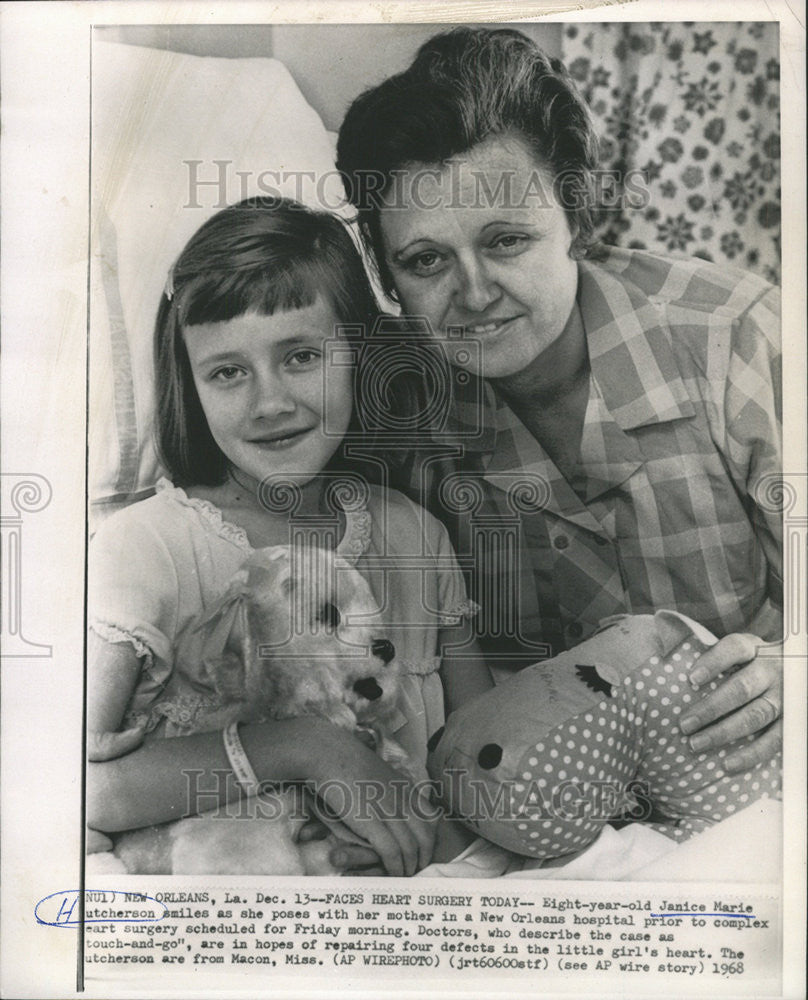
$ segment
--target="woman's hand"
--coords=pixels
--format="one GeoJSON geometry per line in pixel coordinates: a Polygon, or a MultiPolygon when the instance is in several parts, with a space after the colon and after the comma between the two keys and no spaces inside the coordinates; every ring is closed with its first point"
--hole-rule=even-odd
{"type": "Polygon", "coordinates": [[[436,810],[434,818],[429,817],[430,806],[418,794],[411,782],[348,732],[330,726],[327,743],[314,760],[314,773],[310,777],[314,789],[328,808],[350,829],[369,844],[370,852],[363,848],[341,847],[334,849],[339,858],[332,857],[332,861],[345,862],[352,868],[373,864],[372,851],[377,855],[387,874],[394,876],[411,876],[430,862],[434,846],[436,810]]]}
{"type": "Polygon", "coordinates": [[[691,674],[691,681],[697,690],[734,666],[743,665],[728,677],[723,679],[716,690],[703,697],[680,722],[681,731],[690,738],[690,745],[695,752],[727,745],[744,736],[758,734],[754,741],[732,752],[723,762],[728,773],[745,772],[757,764],[769,760],[782,746],[783,676],[782,645],[765,643],[754,635],[737,633],[726,636],[703,654],[691,674]]]}

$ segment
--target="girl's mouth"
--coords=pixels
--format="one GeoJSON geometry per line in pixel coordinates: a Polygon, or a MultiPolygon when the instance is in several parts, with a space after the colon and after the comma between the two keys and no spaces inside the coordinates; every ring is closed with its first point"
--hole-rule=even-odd
{"type": "Polygon", "coordinates": [[[292,446],[299,441],[302,437],[310,432],[312,428],[305,428],[297,430],[292,430],[281,435],[274,435],[261,438],[251,439],[250,443],[266,450],[282,450],[292,446]]]}

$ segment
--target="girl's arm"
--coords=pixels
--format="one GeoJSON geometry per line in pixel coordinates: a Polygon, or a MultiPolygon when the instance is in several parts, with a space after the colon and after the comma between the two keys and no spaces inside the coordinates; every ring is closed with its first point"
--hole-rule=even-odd
{"type": "MultiPolygon", "coordinates": [[[[325,801],[355,833],[369,842],[391,876],[411,875],[430,861],[434,842],[433,824],[408,805],[410,796],[399,794],[406,781],[379,757],[348,732],[315,717],[308,717],[241,726],[241,742],[260,783],[308,780],[325,801]]],[[[236,800],[241,796],[224,749],[221,733],[217,732],[155,740],[116,760],[88,765],[87,822],[95,830],[114,832],[172,820],[236,800]]]]}
{"type": "MultiPolygon", "coordinates": [[[[449,648],[461,641],[464,633],[462,629],[442,629],[439,635],[440,649],[444,650],[440,671],[444,689],[445,707],[447,716],[466,701],[494,687],[491,675],[486,665],[482,652],[476,639],[470,638],[459,651],[449,648]]],[[[471,629],[470,623],[466,623],[465,633],[468,637],[471,629]]]]}
{"type": "MultiPolygon", "coordinates": [[[[351,734],[321,719],[307,717],[240,726],[242,744],[260,783],[308,780],[353,831],[370,843],[391,875],[412,874],[430,861],[434,837],[432,824],[407,807],[407,796],[399,794],[403,777],[351,734]]],[[[189,736],[154,740],[116,759],[88,763],[87,824],[96,831],[115,832],[173,820],[237,800],[242,795],[230,767],[220,731],[189,736]]],[[[118,729],[140,669],[140,660],[128,644],[110,644],[93,637],[88,718],[90,726],[105,731],[118,729]]]]}
{"type": "Polygon", "coordinates": [[[142,667],[141,659],[128,642],[114,643],[107,642],[91,631],[88,637],[88,648],[89,660],[87,706],[87,752],[89,761],[106,761],[120,756],[134,749],[142,742],[144,731],[137,729],[120,732],[120,726],[127,706],[135,689],[142,667]]]}
{"type": "Polygon", "coordinates": [[[128,642],[112,643],[101,638],[91,630],[88,637],[88,668],[87,723],[89,731],[100,733],[115,732],[119,730],[125,711],[130,701],[142,669],[142,661],[128,642]]]}

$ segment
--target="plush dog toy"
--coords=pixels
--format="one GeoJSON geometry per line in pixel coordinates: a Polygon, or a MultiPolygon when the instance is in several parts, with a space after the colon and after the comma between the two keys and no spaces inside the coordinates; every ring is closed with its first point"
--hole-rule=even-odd
{"type": "Polygon", "coordinates": [[[429,769],[449,807],[480,835],[519,854],[547,860],[579,851],[595,839],[606,822],[622,814],[646,821],[674,839],[684,840],[759,798],[779,795],[781,777],[780,761],[776,758],[740,776],[724,774],[721,761],[733,747],[695,753],[677,727],[680,716],[697,696],[688,676],[697,658],[717,640],[707,631],[678,613],[660,612],[653,616],[624,616],[572,650],[524,670],[492,690],[463,705],[431,739],[429,769]]]}
{"type": "MultiPolygon", "coordinates": [[[[317,715],[353,732],[414,782],[426,779],[387,733],[395,712],[400,679],[393,645],[378,627],[379,610],[366,581],[347,561],[322,548],[278,546],[259,550],[249,558],[221,600],[200,625],[205,634],[205,648],[221,651],[206,663],[212,689],[202,712],[196,712],[194,732],[220,730],[232,723],[317,715]]],[[[335,874],[327,856],[339,837],[353,839],[343,825],[329,822],[333,832],[325,841],[297,844],[297,832],[307,817],[313,799],[302,797],[300,787],[268,791],[259,797],[258,817],[239,816],[238,805],[174,822],[117,835],[113,853],[127,872],[139,874],[335,874]]],[[[91,759],[107,759],[133,747],[116,748],[116,734],[94,734],[91,759]]]]}

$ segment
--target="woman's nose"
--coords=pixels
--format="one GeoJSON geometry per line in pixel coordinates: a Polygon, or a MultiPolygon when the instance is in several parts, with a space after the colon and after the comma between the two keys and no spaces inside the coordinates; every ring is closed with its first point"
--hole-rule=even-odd
{"type": "Polygon", "coordinates": [[[253,390],[252,403],[252,415],[255,419],[275,417],[294,412],[296,405],[295,400],[283,378],[273,373],[256,374],[253,390]]]}
{"type": "Polygon", "coordinates": [[[485,263],[475,255],[460,262],[459,271],[459,284],[455,294],[458,305],[471,312],[482,312],[500,296],[501,292],[497,284],[491,278],[487,271],[485,263]]]}

